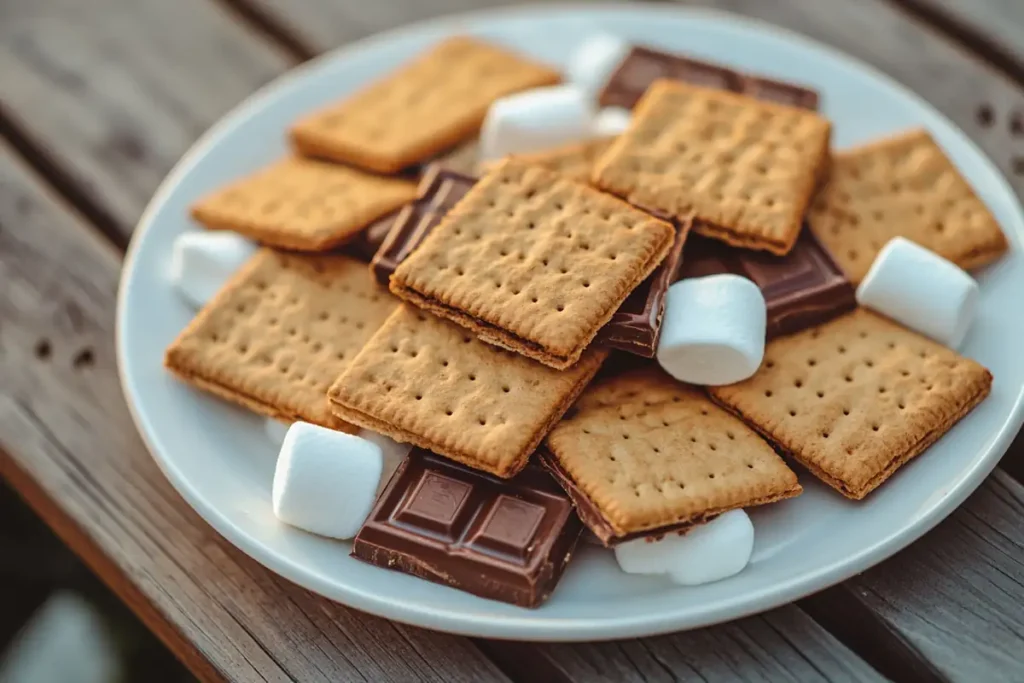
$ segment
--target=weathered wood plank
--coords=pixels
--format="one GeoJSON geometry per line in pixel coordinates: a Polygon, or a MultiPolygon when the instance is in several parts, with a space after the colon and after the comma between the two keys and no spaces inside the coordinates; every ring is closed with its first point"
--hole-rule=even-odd
{"type": "Polygon", "coordinates": [[[483,8],[522,4],[521,0],[390,0],[386,2],[364,2],[360,0],[235,0],[241,4],[249,5],[290,34],[299,38],[316,53],[375,33],[419,20],[483,8]]]}
{"type": "Polygon", "coordinates": [[[0,4],[0,62],[3,66],[2,112],[46,162],[60,167],[80,200],[98,205],[89,215],[101,215],[115,224],[103,228],[127,237],[159,182],[195,139],[229,108],[291,64],[287,57],[208,0],[93,0],[85,4],[76,0],[6,0],[0,4]]]}
{"type": "Polygon", "coordinates": [[[916,543],[888,561],[841,585],[801,603],[820,621],[869,659],[876,657],[886,660],[875,664],[896,680],[1019,681],[1024,673],[1024,524],[1024,487],[998,470],[957,512],[916,543]]]}
{"type": "Polygon", "coordinates": [[[603,643],[557,644],[489,643],[483,649],[525,681],[582,681],[597,683],[636,683],[699,680],[711,683],[734,681],[824,681],[845,682],[886,680],[843,646],[798,608],[787,606],[762,615],[708,628],[665,636],[603,643]]]}
{"type": "Polygon", "coordinates": [[[334,681],[341,680],[396,681],[416,680],[452,681],[507,680],[469,640],[407,627],[340,607],[280,579],[242,555],[205,524],[170,487],[139,440],[120,393],[112,344],[119,255],[95,235],[0,145],[0,382],[0,472],[92,567],[197,674],[206,679],[334,681]]]}
{"type": "Polygon", "coordinates": [[[958,39],[969,43],[973,49],[977,50],[1019,79],[1024,78],[1024,5],[1018,0],[894,0],[927,20],[940,26],[958,39]]]}

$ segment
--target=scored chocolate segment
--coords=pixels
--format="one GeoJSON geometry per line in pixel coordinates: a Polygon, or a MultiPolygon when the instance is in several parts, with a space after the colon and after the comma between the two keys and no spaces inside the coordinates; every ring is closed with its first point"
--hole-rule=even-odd
{"type": "Polygon", "coordinates": [[[749,75],[715,64],[645,47],[633,47],[610,77],[599,96],[599,103],[603,106],[614,106],[632,109],[650,85],[656,80],[664,78],[716,89],[726,90],[759,99],[812,110],[817,110],[819,97],[816,91],[791,83],[749,75]]]}
{"type": "Polygon", "coordinates": [[[726,273],[732,273],[746,277],[758,285],[764,295],[767,307],[767,337],[771,338],[796,332],[827,321],[856,307],[855,289],[810,230],[804,227],[791,252],[781,257],[758,251],[740,249],[712,239],[694,236],[687,241],[679,279],[726,273]]]}
{"type": "Polygon", "coordinates": [[[379,283],[386,287],[391,276],[400,263],[405,260],[456,203],[466,194],[477,180],[439,164],[432,164],[425,172],[419,184],[417,199],[401,209],[392,217],[390,230],[371,261],[371,269],[379,283]]]}
{"type": "Polygon", "coordinates": [[[658,344],[664,311],[664,302],[669,286],[678,279],[684,247],[691,229],[691,221],[673,224],[676,230],[676,236],[668,255],[651,275],[632,291],[609,321],[599,331],[594,341],[601,344],[647,358],[653,358],[658,344]]]}
{"type": "MultiPolygon", "coordinates": [[[[429,167],[421,182],[416,200],[399,210],[398,214],[381,220],[390,222],[390,230],[371,262],[371,268],[379,283],[386,286],[395,269],[413,252],[453,206],[466,194],[477,180],[436,164],[429,167]]],[[[594,342],[652,359],[656,350],[664,308],[664,299],[668,288],[677,278],[684,244],[690,231],[690,223],[677,223],[663,216],[655,216],[675,225],[676,237],[668,256],[648,278],[633,290],[610,320],[597,334],[594,342]]]]}
{"type": "Polygon", "coordinates": [[[538,605],[548,597],[560,578],[583,528],[567,497],[547,472],[537,466],[529,466],[512,479],[504,480],[467,468],[423,449],[414,449],[395,473],[353,543],[352,556],[378,566],[398,570],[482,596],[530,608],[538,605]]]}

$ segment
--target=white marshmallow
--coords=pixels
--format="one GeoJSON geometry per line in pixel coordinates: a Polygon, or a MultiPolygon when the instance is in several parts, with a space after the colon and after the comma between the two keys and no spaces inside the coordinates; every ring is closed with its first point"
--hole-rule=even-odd
{"type": "Polygon", "coordinates": [[[286,423],[274,418],[264,418],[264,430],[267,437],[276,448],[280,449],[291,423],[286,423]]]}
{"type": "Polygon", "coordinates": [[[956,348],[962,343],[973,319],[979,291],[978,283],[968,274],[956,265],[931,251],[903,237],[894,237],[880,250],[866,276],[856,290],[858,304],[872,309],[912,329],[952,348],[956,348]]]}
{"type": "Polygon", "coordinates": [[[607,107],[600,110],[597,114],[594,121],[593,135],[596,137],[606,137],[617,136],[624,132],[630,126],[632,115],[630,110],[620,107],[607,107]]]}
{"type": "Polygon", "coordinates": [[[481,161],[496,160],[513,153],[527,153],[591,138],[594,118],[594,108],[584,91],[572,85],[561,85],[528,90],[499,99],[492,104],[488,111],[481,130],[481,161]]]}
{"type": "Polygon", "coordinates": [[[752,376],[760,366],[764,353],[766,326],[766,303],[760,290],[751,280],[732,274],[721,274],[683,280],[672,285],[667,293],[660,338],[656,353],[658,363],[675,379],[689,383],[714,386],[734,383],[752,376]]]}
{"type": "Polygon", "coordinates": [[[238,234],[226,231],[191,231],[179,235],[173,245],[171,263],[171,277],[174,288],[187,303],[196,308],[201,308],[214,296],[235,272],[257,252],[259,246],[238,234]]]}
{"type": "Polygon", "coordinates": [[[611,75],[631,49],[630,43],[617,36],[602,33],[589,37],[572,53],[567,70],[567,76],[569,81],[581,87],[592,99],[596,97],[611,75]]]}
{"type": "Polygon", "coordinates": [[[616,558],[623,572],[634,574],[666,574],[677,584],[692,586],[717,581],[739,573],[749,563],[754,543],[754,528],[749,518],[743,510],[731,510],[705,524],[695,527],[684,535],[670,534],[658,541],[648,541],[642,538],[622,543],[614,548],[616,558]]]}
{"type": "Polygon", "coordinates": [[[279,454],[272,489],[273,512],[282,522],[322,536],[341,539],[353,538],[372,509],[383,470],[383,456],[379,446],[363,438],[303,422],[296,422],[288,430],[279,454]]]}

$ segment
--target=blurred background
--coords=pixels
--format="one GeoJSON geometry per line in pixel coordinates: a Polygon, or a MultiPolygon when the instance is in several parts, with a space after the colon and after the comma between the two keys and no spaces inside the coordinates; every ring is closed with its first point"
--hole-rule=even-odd
{"type": "Polygon", "coordinates": [[[28,508],[11,488],[0,477],[0,683],[112,683],[142,681],[149,683],[186,683],[195,680],[132,613],[118,600],[28,508]]]}

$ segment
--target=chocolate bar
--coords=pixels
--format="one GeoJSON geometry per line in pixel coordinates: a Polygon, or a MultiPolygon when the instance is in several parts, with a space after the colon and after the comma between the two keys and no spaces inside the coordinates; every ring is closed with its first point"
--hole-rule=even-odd
{"type": "Polygon", "coordinates": [[[793,84],[771,79],[748,75],[719,65],[645,47],[633,47],[610,77],[599,96],[599,103],[603,106],[614,106],[632,109],[650,85],[656,80],[664,78],[682,81],[690,84],[729,91],[759,99],[812,110],[817,110],[819,97],[816,91],[793,84]]]}
{"type": "Polygon", "coordinates": [[[585,493],[581,490],[553,455],[544,447],[537,450],[536,456],[569,497],[582,523],[592,535],[597,544],[608,547],[639,538],[647,538],[653,541],[661,539],[671,533],[684,534],[693,527],[711,520],[718,515],[711,515],[646,531],[618,535],[604,516],[585,493]]]}
{"type": "Polygon", "coordinates": [[[414,449],[394,474],[353,543],[352,556],[375,565],[404,572],[484,597],[533,608],[548,598],[563,573],[583,529],[568,498],[544,469],[532,464],[510,480],[503,480],[468,468],[422,449],[414,449]]]}
{"type": "MultiPolygon", "coordinates": [[[[439,165],[432,165],[423,176],[416,200],[400,210],[394,219],[392,229],[371,262],[371,268],[378,282],[385,286],[396,269],[422,242],[443,217],[473,186],[475,179],[439,165]]],[[[654,357],[659,336],[665,296],[669,285],[677,279],[683,246],[690,231],[690,223],[678,223],[675,241],[669,254],[654,272],[630,294],[610,320],[597,334],[595,341],[604,345],[649,358],[654,357]]],[[[667,217],[657,216],[671,223],[667,217]]]]}
{"type": "Polygon", "coordinates": [[[361,260],[370,262],[381,247],[402,209],[402,207],[378,219],[365,228],[343,247],[342,251],[361,260]]]}
{"type": "Polygon", "coordinates": [[[419,185],[417,199],[399,210],[391,222],[391,228],[371,261],[371,269],[379,283],[386,287],[391,276],[400,263],[406,259],[440,221],[448,210],[454,206],[476,182],[474,178],[437,164],[431,164],[424,173],[419,185]]]}
{"type": "Polygon", "coordinates": [[[709,238],[691,236],[687,242],[679,279],[726,273],[734,273],[748,278],[760,287],[767,305],[767,338],[771,338],[795,332],[827,321],[856,307],[855,289],[811,231],[805,227],[789,253],[782,257],[759,251],[739,249],[709,238]]]}
{"type": "Polygon", "coordinates": [[[687,240],[692,222],[678,223],[672,221],[678,233],[669,253],[655,271],[644,281],[632,291],[609,321],[599,330],[594,342],[648,358],[654,358],[660,336],[665,297],[670,285],[677,280],[682,262],[683,247],[687,240]]]}

